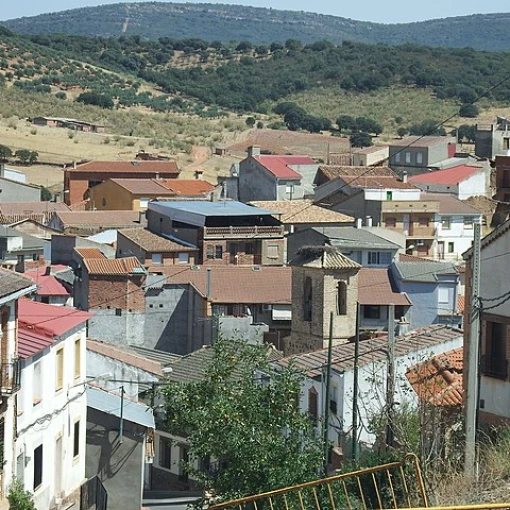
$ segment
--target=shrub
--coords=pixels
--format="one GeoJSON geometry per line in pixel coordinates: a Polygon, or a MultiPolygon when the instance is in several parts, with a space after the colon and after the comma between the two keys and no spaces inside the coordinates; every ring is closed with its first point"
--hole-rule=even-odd
{"type": "Polygon", "coordinates": [[[459,111],[459,115],[462,117],[469,118],[475,118],[479,115],[479,111],[478,107],[473,104],[464,104],[466,105],[462,105],[459,111]]]}
{"type": "Polygon", "coordinates": [[[22,484],[19,480],[15,478],[9,488],[9,491],[7,497],[9,504],[10,510],[35,510],[35,506],[32,494],[24,489],[22,484]]]}
{"type": "Polygon", "coordinates": [[[372,141],[372,137],[368,133],[362,132],[358,132],[360,133],[355,133],[351,135],[350,140],[352,148],[353,147],[359,147],[359,148],[372,146],[373,145],[372,141]]]}

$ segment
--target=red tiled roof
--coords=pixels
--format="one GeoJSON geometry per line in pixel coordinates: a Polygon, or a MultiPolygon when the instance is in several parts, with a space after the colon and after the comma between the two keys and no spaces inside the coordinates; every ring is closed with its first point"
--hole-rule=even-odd
{"type": "Polygon", "coordinates": [[[384,175],[382,176],[363,175],[361,176],[343,176],[339,177],[343,182],[354,188],[377,189],[420,189],[408,182],[404,182],[394,177],[384,175]]]}
{"type": "Polygon", "coordinates": [[[262,155],[258,156],[255,156],[254,159],[267,169],[272,174],[279,179],[299,180],[303,177],[290,167],[293,165],[314,165],[315,163],[312,159],[307,156],[262,155]]]}
{"type": "Polygon", "coordinates": [[[456,185],[479,171],[483,170],[484,168],[464,165],[454,167],[443,170],[437,170],[409,177],[408,182],[422,183],[431,184],[456,185]]]}
{"type": "Polygon", "coordinates": [[[77,326],[87,321],[93,315],[87,312],[64,306],[56,306],[32,301],[28,299],[21,299],[18,303],[18,318],[20,326],[35,332],[40,335],[61,336],[77,326]]]}
{"type": "MultiPolygon", "coordinates": [[[[211,285],[210,294],[212,302],[220,304],[276,304],[287,305],[291,303],[291,275],[292,269],[288,267],[271,267],[263,266],[256,270],[251,266],[224,266],[210,268],[211,285]]],[[[207,266],[202,266],[198,269],[192,269],[193,265],[186,268],[180,265],[163,267],[156,266],[149,268],[149,272],[159,273],[163,272],[168,284],[193,284],[201,294],[205,297],[207,286],[207,266]]]]}
{"type": "Polygon", "coordinates": [[[137,161],[92,161],[79,165],[75,168],[67,168],[66,171],[74,173],[86,172],[109,173],[149,173],[172,174],[179,175],[179,170],[175,161],[137,161]]]}
{"type": "Polygon", "coordinates": [[[85,258],[90,259],[106,259],[107,257],[97,248],[77,247],[79,248],[74,248],[75,251],[85,259],[85,258]]]}
{"type": "Polygon", "coordinates": [[[46,222],[52,217],[55,212],[62,211],[69,211],[70,209],[67,205],[62,202],[52,202],[44,201],[42,202],[4,202],[0,203],[0,223],[15,223],[27,219],[32,219],[42,223],[46,222]]]}
{"type": "Polygon", "coordinates": [[[89,274],[118,275],[141,274],[145,274],[145,270],[136,257],[127,257],[125,258],[113,259],[99,258],[95,259],[91,258],[84,258],[83,262],[89,274]]]}
{"type": "Polygon", "coordinates": [[[407,295],[394,291],[392,287],[387,268],[368,268],[362,267],[358,273],[358,302],[362,305],[387,305],[392,304],[396,305],[409,306],[412,304],[407,295]]]}
{"type": "Polygon", "coordinates": [[[461,347],[435,356],[428,360],[410,367],[406,373],[406,377],[416,393],[421,400],[436,406],[461,406],[463,402],[463,348],[461,347]]]}
{"type": "Polygon", "coordinates": [[[163,196],[166,195],[172,195],[171,191],[159,180],[147,178],[140,179],[132,178],[114,178],[109,180],[131,193],[136,194],[163,196]]]}
{"type": "Polygon", "coordinates": [[[28,358],[50,346],[55,343],[55,339],[50,335],[39,333],[34,330],[20,326],[18,330],[18,356],[22,359],[28,358]]]}
{"type": "Polygon", "coordinates": [[[177,179],[173,179],[169,180],[162,180],[161,184],[169,190],[173,191],[177,196],[202,196],[208,193],[214,189],[214,186],[208,182],[200,179],[189,180],[177,179]]]}

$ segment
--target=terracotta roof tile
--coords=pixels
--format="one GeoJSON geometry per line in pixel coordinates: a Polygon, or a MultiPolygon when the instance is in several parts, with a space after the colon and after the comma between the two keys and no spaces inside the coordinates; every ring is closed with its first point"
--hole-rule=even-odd
{"type": "Polygon", "coordinates": [[[83,258],[92,259],[102,259],[100,258],[106,259],[107,257],[97,248],[78,247],[73,249],[83,258]]]}
{"type": "Polygon", "coordinates": [[[44,224],[51,219],[55,212],[70,211],[70,208],[62,202],[52,202],[44,201],[42,202],[4,202],[0,203],[0,223],[15,223],[27,219],[32,219],[44,224]]]}
{"type": "Polygon", "coordinates": [[[454,186],[476,173],[482,171],[483,173],[483,168],[474,166],[461,165],[459,166],[453,167],[443,170],[429,171],[429,172],[409,177],[408,181],[412,183],[439,184],[454,186]]]}
{"type": "Polygon", "coordinates": [[[312,200],[297,200],[295,201],[254,201],[249,204],[265,209],[275,211],[276,216],[280,213],[280,220],[285,224],[303,224],[312,223],[329,224],[354,223],[354,218],[345,214],[341,213],[315,205],[312,200]]]}
{"type": "Polygon", "coordinates": [[[456,139],[452,137],[436,136],[407,136],[398,141],[391,143],[390,146],[397,147],[404,147],[406,148],[410,146],[415,147],[431,147],[438,144],[452,143],[456,144],[456,139]]]}
{"type": "Polygon", "coordinates": [[[396,305],[409,306],[413,304],[409,299],[406,294],[395,291],[392,286],[387,268],[361,268],[358,274],[358,302],[362,305],[387,305],[392,304],[396,305]]]}
{"type": "Polygon", "coordinates": [[[94,259],[85,258],[83,262],[89,274],[116,275],[145,274],[145,270],[136,257],[125,257],[127,258],[113,259],[102,258],[94,259]]]}
{"type": "Polygon", "coordinates": [[[420,400],[436,406],[461,406],[463,402],[463,348],[458,348],[433,357],[428,360],[410,367],[405,374],[407,378],[420,400]]]}
{"type": "Polygon", "coordinates": [[[168,179],[166,180],[160,180],[161,184],[173,192],[178,196],[203,196],[208,194],[214,189],[214,185],[204,180],[198,179],[191,180],[175,179],[168,179]]]}
{"type": "Polygon", "coordinates": [[[197,249],[189,246],[184,245],[156,234],[146,229],[135,228],[131,229],[118,230],[118,234],[130,240],[141,248],[147,252],[190,252],[197,251],[197,249]]]}
{"type": "Polygon", "coordinates": [[[92,161],[79,165],[75,168],[67,168],[66,171],[74,173],[87,172],[94,172],[106,174],[109,173],[151,173],[149,174],[159,173],[163,176],[167,174],[179,175],[179,170],[175,161],[137,161],[92,161]]]}
{"type": "Polygon", "coordinates": [[[463,201],[458,199],[454,196],[446,193],[421,193],[421,201],[434,201],[439,202],[439,213],[444,214],[462,214],[481,215],[480,211],[463,201]]]}
{"type": "Polygon", "coordinates": [[[154,179],[144,179],[114,178],[109,180],[122,188],[134,194],[152,195],[159,196],[173,195],[172,191],[163,185],[161,181],[154,179]]]}
{"type": "Polygon", "coordinates": [[[397,174],[388,167],[383,166],[379,167],[352,166],[336,165],[322,165],[318,168],[324,176],[330,180],[334,179],[341,176],[358,176],[362,175],[373,176],[382,176],[397,177],[397,174]]]}
{"type": "Polygon", "coordinates": [[[105,211],[77,211],[57,212],[56,214],[66,228],[71,227],[118,227],[118,228],[131,226],[139,221],[140,214],[136,211],[127,211],[123,210],[119,211],[107,210],[105,211]]]}
{"type": "MultiPolygon", "coordinates": [[[[291,303],[291,275],[292,271],[290,267],[271,267],[263,266],[259,267],[243,266],[210,267],[211,288],[210,293],[212,302],[219,304],[278,304],[287,305],[291,303]]],[[[201,266],[196,269],[192,265],[185,268],[181,265],[162,267],[158,266],[150,267],[148,272],[165,274],[168,284],[193,284],[204,297],[207,290],[207,266],[201,266]]]]}
{"type": "Polygon", "coordinates": [[[349,269],[353,270],[360,269],[361,265],[355,262],[344,255],[336,248],[329,246],[304,246],[297,251],[295,257],[291,260],[290,264],[294,266],[298,266],[314,268],[333,269],[349,269]]]}
{"type": "Polygon", "coordinates": [[[346,184],[353,188],[374,189],[420,189],[408,182],[404,182],[395,177],[387,176],[386,175],[382,176],[378,175],[376,176],[368,175],[354,176],[340,176],[339,178],[346,184]]]}

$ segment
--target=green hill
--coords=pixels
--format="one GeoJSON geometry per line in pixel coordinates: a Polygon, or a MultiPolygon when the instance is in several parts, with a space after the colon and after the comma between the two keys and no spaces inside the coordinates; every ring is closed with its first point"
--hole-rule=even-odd
{"type": "Polygon", "coordinates": [[[282,42],[290,38],[298,39],[306,43],[325,39],[338,44],[345,40],[369,43],[401,44],[406,42],[422,45],[446,47],[472,47],[476,49],[496,51],[510,50],[509,14],[495,14],[464,16],[401,24],[384,24],[359,21],[340,17],[303,12],[207,3],[197,4],[147,2],[143,3],[123,3],[76,9],[7,21],[0,23],[12,30],[25,34],[46,34],[55,33],[105,37],[127,35],[137,35],[151,39],[162,37],[180,38],[197,37],[210,41],[248,40],[258,43],[282,42]]]}

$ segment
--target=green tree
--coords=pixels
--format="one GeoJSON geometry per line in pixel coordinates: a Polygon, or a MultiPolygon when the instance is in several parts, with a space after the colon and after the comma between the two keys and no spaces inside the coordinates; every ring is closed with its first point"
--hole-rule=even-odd
{"type": "Polygon", "coordinates": [[[37,161],[38,157],[38,153],[36,151],[32,151],[25,149],[21,149],[15,152],[15,156],[21,163],[26,164],[33,164],[37,161]]]}
{"type": "Polygon", "coordinates": [[[53,195],[49,189],[43,186],[41,188],[41,201],[50,201],[53,199],[53,195]]]}
{"type": "Polygon", "coordinates": [[[397,130],[397,135],[402,138],[408,133],[408,129],[405,127],[399,127],[397,130]]]}
{"type": "Polygon", "coordinates": [[[351,116],[346,115],[342,115],[337,118],[336,122],[338,126],[339,131],[346,130],[351,131],[355,130],[356,126],[356,120],[351,116]]]}
{"type": "Polygon", "coordinates": [[[32,494],[24,489],[22,484],[19,480],[15,478],[9,488],[9,491],[7,497],[9,504],[9,510],[35,510],[35,506],[32,494]]]}
{"type": "Polygon", "coordinates": [[[460,107],[459,114],[462,117],[471,118],[475,118],[479,115],[479,110],[477,106],[473,104],[465,104],[460,107]]]}
{"type": "Polygon", "coordinates": [[[84,92],[79,95],[76,100],[77,102],[81,102],[85,104],[95,105],[107,109],[112,109],[114,105],[113,99],[110,96],[96,92],[84,92]]]}
{"type": "Polygon", "coordinates": [[[254,126],[256,121],[255,118],[250,116],[251,117],[247,117],[245,121],[246,125],[250,127],[251,129],[254,126]]]}
{"type": "Polygon", "coordinates": [[[202,483],[207,497],[219,497],[223,500],[269,491],[314,479],[322,461],[321,445],[307,416],[301,412],[296,404],[296,396],[300,391],[303,377],[291,367],[272,367],[268,360],[269,348],[220,339],[215,345],[212,358],[205,370],[204,377],[198,382],[173,384],[163,390],[169,432],[187,436],[189,448],[189,460],[184,462],[183,468],[202,483]],[[197,458],[214,460],[216,469],[206,469],[207,462],[200,462],[200,467],[195,467],[197,458]]]}
{"type": "Polygon", "coordinates": [[[465,124],[461,124],[457,130],[457,133],[458,141],[461,142],[465,140],[469,142],[473,142],[475,141],[476,133],[476,125],[465,124]]]}
{"type": "Polygon", "coordinates": [[[4,162],[8,160],[8,158],[12,157],[13,154],[11,149],[8,147],[4,145],[0,145],[0,161],[4,162]]]}
{"type": "Polygon", "coordinates": [[[372,138],[369,133],[361,132],[355,132],[357,133],[353,133],[350,137],[350,142],[352,147],[356,147],[360,148],[372,146],[373,145],[372,140],[372,138]]]}

